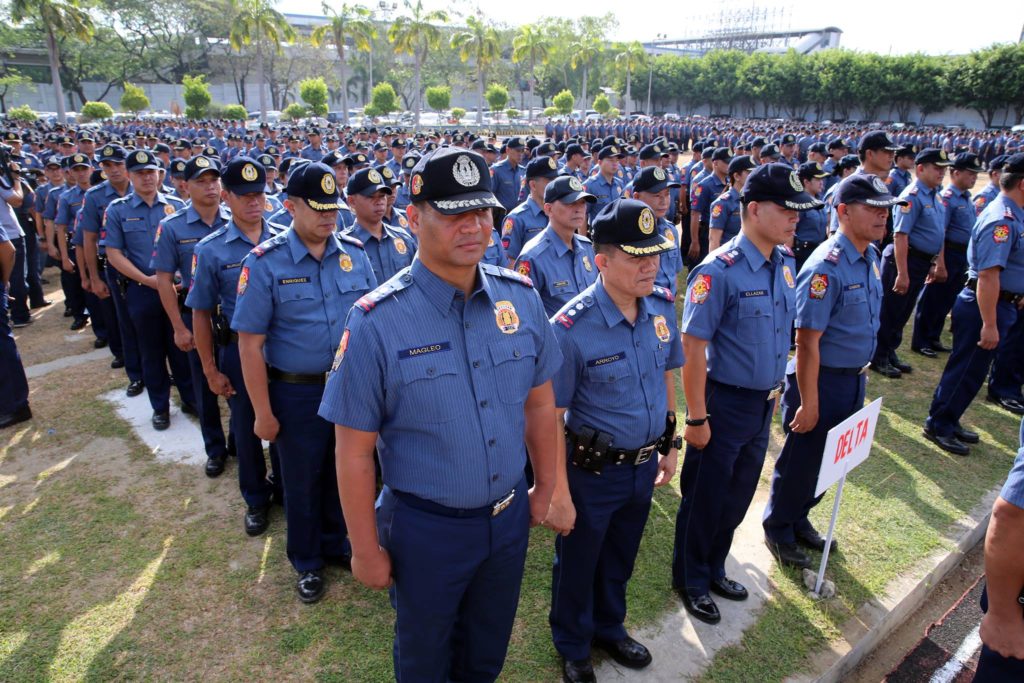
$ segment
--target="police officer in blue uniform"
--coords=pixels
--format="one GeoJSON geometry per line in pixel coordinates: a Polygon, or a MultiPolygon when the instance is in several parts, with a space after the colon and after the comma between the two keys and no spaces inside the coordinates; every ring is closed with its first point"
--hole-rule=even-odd
{"type": "Polygon", "coordinates": [[[1002,338],[1006,337],[1018,318],[1020,301],[1024,301],[1024,169],[1024,154],[1015,154],[1008,159],[1000,179],[1001,193],[982,212],[975,223],[968,248],[968,280],[953,306],[953,347],[933,397],[923,435],[944,450],[959,455],[969,455],[969,444],[978,442],[978,434],[961,426],[960,419],[985,381],[993,355],[1002,338]]]}
{"type": "Polygon", "coordinates": [[[898,197],[913,181],[913,170],[915,166],[915,159],[918,151],[915,145],[903,145],[895,152],[894,161],[895,166],[890,172],[888,177],[885,181],[893,195],[898,197]]]}
{"type": "Polygon", "coordinates": [[[681,328],[687,363],[682,373],[688,413],[684,438],[688,445],[681,476],[682,501],[677,515],[673,564],[673,585],[693,617],[714,624],[722,618],[710,592],[731,600],[745,600],[748,594],[744,586],[726,576],[725,563],[735,531],[745,514],[755,491],[767,449],[771,419],[784,377],[795,310],[795,260],[786,244],[793,237],[799,213],[820,203],[804,191],[796,172],[788,165],[771,162],[752,171],[742,190],[743,209],[741,234],[725,244],[690,272],[681,328]]]}
{"type": "Polygon", "coordinates": [[[988,172],[990,180],[989,184],[978,193],[974,198],[973,202],[976,215],[980,215],[981,211],[993,200],[997,197],[1000,191],[999,186],[999,178],[1008,156],[1004,155],[1000,155],[993,158],[989,163],[988,168],[988,172]]]}
{"type": "Polygon", "coordinates": [[[983,169],[977,156],[972,153],[961,153],[955,158],[951,167],[951,184],[939,193],[939,199],[944,209],[944,242],[942,257],[946,275],[944,280],[932,279],[925,284],[916,308],[911,346],[912,350],[924,356],[934,358],[938,352],[950,352],[950,348],[941,343],[940,337],[946,318],[966,280],[967,264],[966,251],[976,217],[970,191],[976,182],[978,173],[983,169]]]}
{"type": "Polygon", "coordinates": [[[946,152],[933,148],[920,151],[915,159],[917,178],[899,197],[908,201],[895,215],[893,244],[888,245],[883,252],[882,277],[884,294],[877,346],[871,367],[875,371],[889,378],[898,378],[903,374],[912,372],[912,367],[899,359],[896,352],[902,341],[903,329],[910,317],[922,288],[929,279],[945,280],[946,271],[942,258],[945,230],[945,209],[938,195],[946,169],[951,163],[946,152]]]}
{"type": "Polygon", "coordinates": [[[8,316],[8,287],[15,263],[16,253],[4,225],[0,222],[0,429],[12,426],[30,420],[32,415],[29,403],[29,389],[25,372],[15,341],[8,316]]]}
{"type": "Polygon", "coordinates": [[[740,193],[749,173],[759,165],[748,155],[737,155],[730,160],[727,169],[728,189],[712,201],[709,222],[709,248],[712,252],[717,249],[724,243],[732,239],[739,233],[741,225],[741,208],[740,193]]]}
{"type": "Polygon", "coordinates": [[[709,172],[698,180],[694,179],[695,184],[691,190],[690,219],[690,228],[688,233],[684,235],[683,240],[686,251],[685,262],[691,266],[700,262],[708,252],[709,241],[709,224],[712,202],[724,192],[726,187],[728,169],[732,156],[728,148],[723,147],[713,149],[709,156],[711,166],[709,172]]]}
{"type": "Polygon", "coordinates": [[[655,214],[659,234],[674,244],[677,248],[661,254],[658,271],[655,284],[668,290],[675,296],[678,275],[683,269],[682,257],[678,247],[680,241],[677,227],[666,218],[672,203],[672,191],[680,189],[680,184],[664,169],[659,166],[649,166],[640,170],[632,181],[631,197],[647,204],[655,214]]]}
{"type": "MultiPolygon", "coordinates": [[[[827,226],[828,219],[823,204],[801,212],[794,239],[793,249],[798,272],[814,250],[828,237],[827,226]]],[[[816,199],[821,199],[822,182],[828,175],[817,162],[806,162],[798,168],[798,175],[804,187],[805,191],[816,199]]]]}
{"type": "Polygon", "coordinates": [[[185,304],[192,311],[195,351],[201,362],[206,384],[211,392],[228,400],[230,411],[229,429],[236,448],[240,491],[247,506],[244,522],[245,532],[252,537],[262,534],[268,526],[268,514],[272,500],[283,501],[276,444],[269,445],[273,482],[269,481],[262,442],[254,433],[255,412],[243,379],[238,347],[238,335],[229,326],[234,312],[242,261],[251,250],[279,232],[262,217],[266,178],[264,168],[250,157],[236,156],[223,170],[221,180],[224,202],[231,215],[230,221],[204,238],[195,246],[191,282],[185,304]]]}
{"type": "Polygon", "coordinates": [[[625,190],[625,185],[619,176],[619,164],[624,155],[621,148],[615,143],[601,147],[598,153],[598,165],[591,177],[584,182],[585,191],[596,197],[596,202],[588,206],[588,218],[591,222],[603,207],[618,199],[622,198],[625,190]]]}
{"type": "Polygon", "coordinates": [[[507,258],[512,262],[518,257],[524,246],[543,230],[548,223],[548,218],[544,210],[545,197],[544,192],[548,183],[559,176],[557,164],[553,157],[540,157],[530,161],[527,165],[525,175],[528,192],[527,198],[510,212],[504,220],[501,234],[502,242],[507,258]]]}
{"type": "Polygon", "coordinates": [[[593,283],[597,276],[597,270],[594,265],[594,252],[590,239],[582,234],[586,227],[586,207],[596,199],[584,191],[582,183],[573,176],[561,176],[547,184],[544,191],[544,213],[550,218],[547,226],[527,242],[515,263],[514,270],[531,279],[543,302],[546,314],[551,317],[570,300],[593,283]]]}
{"type": "Polygon", "coordinates": [[[71,244],[73,237],[77,215],[81,208],[85,193],[89,188],[89,177],[92,171],[91,160],[83,154],[77,153],[66,158],[70,177],[74,182],[70,188],[61,187],[53,190],[57,195],[57,208],[53,220],[57,237],[57,244],[61,259],[61,282],[67,305],[73,316],[73,320],[70,330],[83,329],[91,316],[94,321],[94,329],[105,330],[102,314],[99,309],[99,301],[83,289],[80,274],[71,244]]]}
{"type": "Polygon", "coordinates": [[[528,280],[511,270],[480,264],[493,226],[492,208],[502,208],[492,192],[486,161],[474,152],[450,146],[423,157],[412,174],[409,219],[420,243],[414,263],[355,305],[349,316],[319,413],[337,426],[339,486],[353,547],[352,567],[355,578],[372,589],[389,588],[396,613],[394,668],[396,679],[423,681],[495,681],[501,672],[518,602],[530,527],[546,519],[554,486],[555,432],[554,398],[550,380],[562,361],[539,296],[528,280]],[[374,447],[379,450],[383,489],[375,507],[374,447]],[[528,491],[524,477],[527,449],[537,483],[528,491]]]}
{"type": "Polygon", "coordinates": [[[188,205],[160,222],[150,265],[156,272],[160,300],[172,328],[175,346],[187,356],[207,461],[204,472],[210,477],[217,477],[223,472],[227,453],[227,444],[223,430],[217,395],[212,393],[205,379],[201,360],[195,349],[192,311],[185,303],[192,281],[195,246],[212,232],[227,224],[231,214],[221,206],[220,164],[217,159],[200,155],[192,157],[185,165],[184,176],[190,200],[188,205]]]}
{"type": "Polygon", "coordinates": [[[490,173],[493,181],[492,186],[494,194],[506,211],[511,211],[519,203],[518,199],[525,169],[521,165],[524,153],[525,145],[520,137],[516,136],[508,139],[505,143],[505,158],[491,166],[490,173]]]}
{"type": "Polygon", "coordinates": [[[397,272],[411,263],[415,255],[416,243],[412,236],[402,228],[383,222],[387,201],[386,196],[391,194],[392,188],[387,184],[379,171],[372,168],[365,168],[353,174],[348,181],[347,189],[348,203],[356,215],[356,223],[342,233],[361,241],[372,266],[377,283],[386,282],[397,272]]]}
{"type": "Polygon", "coordinates": [[[882,290],[878,253],[872,242],[883,238],[889,208],[904,201],[892,196],[883,180],[873,175],[857,174],[839,183],[835,199],[840,218],[839,231],[816,248],[798,271],[796,293],[796,356],[788,363],[785,388],[782,398],[782,424],[787,437],[774,469],[770,496],[763,518],[766,543],[781,563],[802,568],[812,565],[809,558],[798,546],[823,552],[826,542],[806,517],[821,498],[814,495],[823,451],[829,430],[864,406],[867,366],[873,354],[879,320],[882,290]]]}
{"type": "Polygon", "coordinates": [[[552,317],[551,324],[564,359],[554,382],[558,420],[565,428],[565,451],[559,450],[559,483],[552,505],[572,506],[576,515],[570,534],[556,537],[550,620],[555,647],[563,658],[563,680],[573,683],[595,681],[590,658],[592,645],[606,652],[623,667],[641,670],[653,660],[647,648],[629,636],[625,628],[626,590],[656,487],[667,484],[674,474],[681,440],[676,437],[674,371],[683,365],[683,352],[676,323],[672,292],[654,284],[660,256],[678,248],[658,230],[654,212],[644,202],[624,198],[604,207],[591,225],[600,277],[552,317]]]}
{"type": "Polygon", "coordinates": [[[299,575],[296,588],[302,603],[318,602],[326,590],[322,568],[329,561],[347,564],[350,551],[338,498],[334,462],[334,433],[330,424],[316,415],[335,348],[341,339],[345,313],[356,299],[377,286],[373,270],[359,240],[335,233],[337,213],[342,205],[332,169],[315,161],[295,171],[288,180],[286,205],[295,218],[291,229],[259,245],[243,260],[231,327],[238,332],[243,378],[255,411],[254,433],[263,440],[277,441],[286,506],[288,558],[299,575]]]}

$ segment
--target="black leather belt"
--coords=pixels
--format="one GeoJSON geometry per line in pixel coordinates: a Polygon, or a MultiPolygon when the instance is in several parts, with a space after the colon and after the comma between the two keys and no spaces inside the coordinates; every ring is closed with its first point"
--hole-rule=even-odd
{"type": "Polygon", "coordinates": [[[97,259],[98,267],[100,271],[105,271],[108,266],[108,262],[106,256],[103,254],[98,254],[97,259]]]}
{"type": "Polygon", "coordinates": [[[960,253],[966,253],[968,244],[962,244],[950,241],[951,240],[944,240],[944,246],[945,250],[960,253]]]}
{"type": "Polygon", "coordinates": [[[777,385],[767,390],[756,390],[736,385],[730,385],[708,378],[707,381],[729,389],[761,396],[767,401],[773,400],[782,394],[784,390],[784,383],[780,381],[777,385]]]}
{"type": "Polygon", "coordinates": [[[837,375],[850,376],[854,376],[863,374],[868,370],[870,363],[860,367],[843,367],[820,366],[820,371],[825,373],[837,375]]]}
{"type": "Polygon", "coordinates": [[[611,436],[591,430],[590,436],[577,434],[566,427],[567,447],[570,459],[573,464],[588,470],[599,473],[604,466],[630,464],[637,466],[648,462],[658,449],[659,439],[638,449],[611,448],[611,436]]]}
{"type": "Polygon", "coordinates": [[[305,374],[285,372],[271,366],[267,366],[268,379],[292,384],[303,385],[326,385],[327,373],[305,374]]]}
{"type": "Polygon", "coordinates": [[[415,509],[430,513],[448,517],[460,518],[475,517],[496,517],[510,506],[516,494],[515,487],[509,493],[488,505],[476,508],[461,509],[448,507],[426,499],[421,498],[412,494],[391,489],[392,493],[405,504],[415,509]]]}
{"type": "MultiPolygon", "coordinates": [[[[1015,304],[1019,303],[1024,297],[1024,293],[1017,293],[1004,290],[1000,290],[999,295],[999,301],[1015,304]]],[[[972,291],[977,291],[977,279],[968,279],[968,280],[965,286],[972,291]]]]}
{"type": "Polygon", "coordinates": [[[929,253],[918,249],[908,244],[908,255],[921,259],[929,261],[931,263],[935,263],[938,255],[929,253]]]}

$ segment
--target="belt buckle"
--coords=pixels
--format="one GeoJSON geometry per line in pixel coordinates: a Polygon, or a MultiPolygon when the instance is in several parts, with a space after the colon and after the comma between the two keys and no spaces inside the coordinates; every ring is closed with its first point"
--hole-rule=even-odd
{"type": "Polygon", "coordinates": [[[508,495],[494,503],[491,514],[492,518],[498,515],[511,505],[511,503],[515,495],[515,490],[513,489],[508,495]]]}
{"type": "Polygon", "coordinates": [[[771,389],[768,394],[766,401],[770,401],[776,399],[781,395],[782,391],[782,384],[781,382],[771,389]]]}
{"type": "Polygon", "coordinates": [[[633,464],[636,465],[640,465],[649,461],[656,448],[656,444],[640,448],[633,464]]]}
{"type": "Polygon", "coordinates": [[[862,375],[866,373],[869,369],[871,364],[870,361],[862,366],[859,373],[858,374],[862,375]]]}

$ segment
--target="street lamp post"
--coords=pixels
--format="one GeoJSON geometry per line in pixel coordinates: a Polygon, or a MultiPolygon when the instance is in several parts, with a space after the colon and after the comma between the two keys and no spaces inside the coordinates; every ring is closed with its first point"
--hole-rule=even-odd
{"type": "MultiPolygon", "coordinates": [[[[377,7],[373,12],[373,19],[376,19],[376,15],[379,11],[383,17],[384,23],[387,23],[390,12],[397,10],[397,2],[388,2],[385,0],[379,0],[377,7]]],[[[372,38],[369,40],[370,48],[368,52],[369,58],[368,62],[369,68],[369,89],[371,94],[374,86],[373,77],[373,47],[372,38]]]]}
{"type": "MultiPolygon", "coordinates": [[[[654,53],[649,56],[649,79],[647,99],[647,106],[646,108],[648,116],[652,116],[652,94],[653,72],[654,53]]],[[[660,33],[656,35],[656,40],[661,40],[667,37],[666,34],[660,33]]]]}

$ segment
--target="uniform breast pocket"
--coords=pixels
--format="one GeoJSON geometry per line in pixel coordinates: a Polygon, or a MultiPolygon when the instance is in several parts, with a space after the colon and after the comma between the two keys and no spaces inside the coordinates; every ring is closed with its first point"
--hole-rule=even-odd
{"type": "Polygon", "coordinates": [[[772,340],[771,299],[765,295],[760,297],[744,298],[739,299],[737,335],[740,340],[747,343],[761,344],[772,340]]]}
{"type": "Polygon", "coordinates": [[[279,284],[276,299],[278,304],[285,308],[294,308],[303,306],[308,304],[317,297],[319,293],[312,283],[291,283],[289,284],[279,284]]]}
{"type": "Polygon", "coordinates": [[[458,416],[459,405],[455,398],[466,393],[462,385],[466,381],[459,377],[455,356],[451,350],[440,350],[412,358],[403,358],[398,361],[403,384],[401,391],[401,400],[410,408],[407,412],[411,420],[421,423],[437,423],[450,422],[458,416]]]}
{"type": "Polygon", "coordinates": [[[634,371],[628,358],[623,356],[622,360],[586,368],[586,377],[596,388],[603,395],[614,402],[631,400],[635,401],[637,396],[636,389],[638,388],[635,378],[634,371]]]}
{"type": "Polygon", "coordinates": [[[489,346],[489,351],[494,368],[494,375],[499,395],[503,402],[511,404],[523,404],[533,384],[536,360],[536,352],[532,338],[527,335],[517,335],[513,338],[492,342],[489,346]]]}
{"type": "Polygon", "coordinates": [[[863,287],[844,291],[841,298],[840,320],[845,324],[851,325],[864,324],[869,321],[869,317],[867,307],[867,290],[863,287]]]}

